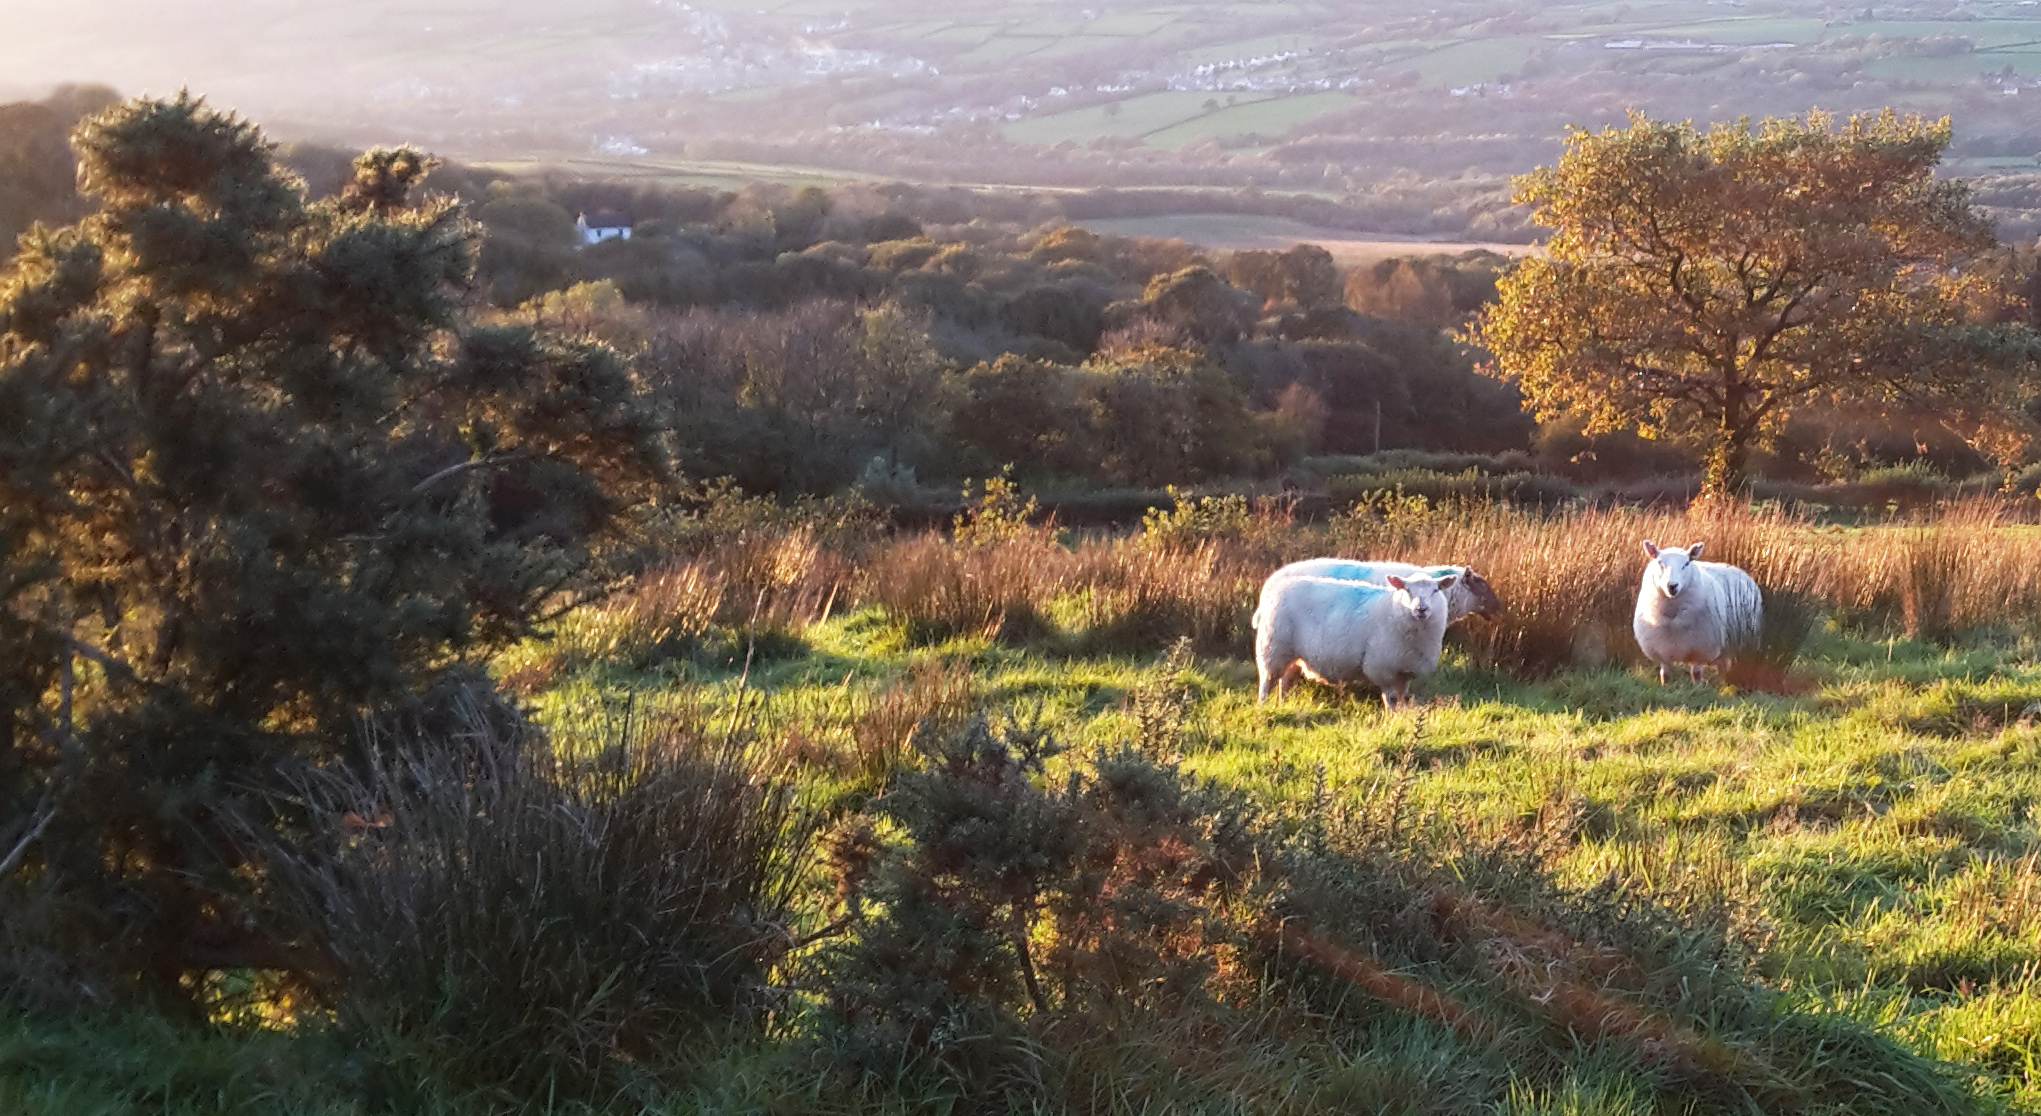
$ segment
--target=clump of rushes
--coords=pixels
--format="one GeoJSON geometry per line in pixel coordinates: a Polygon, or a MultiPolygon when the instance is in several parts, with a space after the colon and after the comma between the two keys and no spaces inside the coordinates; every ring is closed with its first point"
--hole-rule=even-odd
{"type": "Polygon", "coordinates": [[[376,1055],[390,1095],[409,1096],[428,1085],[514,1107],[537,1097],[599,1099],[637,1088],[670,1087],[691,1073],[692,1055],[760,1030],[777,1002],[769,977],[787,950],[813,825],[797,801],[792,773],[738,729],[716,729],[685,711],[641,719],[591,756],[565,759],[539,733],[501,712],[473,704],[455,725],[384,727],[369,764],[303,772],[299,788],[317,828],[297,847],[271,856],[278,890],[332,959],[335,1024],[376,1055]]]}
{"type": "Polygon", "coordinates": [[[1741,565],[1765,588],[1772,618],[1748,666],[1731,681],[1760,688],[1786,687],[1793,657],[1818,618],[1937,640],[1987,625],[2032,626],[2041,614],[2041,566],[2025,559],[2006,505],[1986,500],[1949,505],[1904,523],[1841,531],[1781,510],[1715,502],[1680,510],[1595,507],[1549,512],[1491,504],[1438,504],[1408,493],[1373,492],[1324,524],[1293,522],[1279,505],[1185,496],[1173,511],[1153,513],[1140,535],[1073,535],[1041,521],[1011,482],[994,477],[949,535],[933,531],[892,536],[777,520],[770,532],[745,520],[718,546],[696,536],[686,566],[649,571],[591,619],[564,622],[559,662],[573,660],[577,648],[658,649],[687,610],[669,601],[686,576],[722,586],[714,621],[737,631],[786,631],[844,610],[875,604],[903,623],[914,643],[976,636],[1063,653],[1142,653],[1188,637],[1199,654],[1247,654],[1253,604],[1262,580],[1285,561],[1325,555],[1471,565],[1488,579],[1504,605],[1501,615],[1456,627],[1454,638],[1476,666],[1532,674],[1636,659],[1629,621],[1643,564],[1641,539],[1707,541],[1710,559],[1741,565]]]}

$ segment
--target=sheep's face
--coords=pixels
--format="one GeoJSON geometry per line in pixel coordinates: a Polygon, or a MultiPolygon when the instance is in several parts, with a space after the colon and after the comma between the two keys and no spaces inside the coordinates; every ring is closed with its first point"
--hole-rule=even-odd
{"type": "Polygon", "coordinates": [[[1686,548],[1660,547],[1647,539],[1643,546],[1651,559],[1646,572],[1647,582],[1668,598],[1677,598],[1690,582],[1693,562],[1699,558],[1704,544],[1699,541],[1686,548]]]}
{"type": "Polygon", "coordinates": [[[1394,591],[1396,604],[1421,620],[1429,619],[1434,612],[1444,616],[1448,609],[1442,593],[1455,583],[1454,575],[1441,578],[1423,577],[1404,578],[1392,576],[1386,580],[1394,591]]]}
{"type": "Polygon", "coordinates": [[[1493,616],[1499,614],[1502,610],[1501,602],[1488,581],[1470,568],[1461,575],[1461,584],[1474,602],[1470,611],[1470,615],[1493,616]]]}

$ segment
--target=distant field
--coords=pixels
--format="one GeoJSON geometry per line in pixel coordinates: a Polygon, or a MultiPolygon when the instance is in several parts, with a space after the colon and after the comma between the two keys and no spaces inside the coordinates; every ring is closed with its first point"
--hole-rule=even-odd
{"type": "MultiPolygon", "coordinates": [[[[1672,90],[1736,62],[1742,49],[1788,44],[1762,55],[1761,70],[1805,71],[1806,103],[1847,107],[1859,73],[1832,73],[1835,58],[1885,54],[1862,65],[1861,76],[1912,85],[1883,95],[1906,108],[1949,108],[1960,121],[2010,115],[1971,100],[1986,72],[2041,76],[2041,6],[2016,0],[1973,0],[1934,9],[1779,0],[1698,4],[1682,0],[1544,4],[1520,12],[1467,3],[1412,6],[1377,0],[1254,3],[1241,0],[954,0],[940,7],[885,0],[375,0],[316,6],[297,0],[235,0],[233,18],[194,18],[187,6],[126,0],[14,1],[0,39],[0,98],[35,96],[57,81],[105,81],[128,93],[193,89],[293,137],[364,143],[408,142],[511,159],[542,151],[595,152],[612,136],[673,155],[710,136],[788,144],[792,151],[822,130],[992,128],[1018,144],[1048,146],[1118,138],[1166,152],[1216,138],[1347,130],[1319,118],[1350,103],[1379,103],[1415,72],[1425,97],[1477,83],[1613,74],[1610,91],[1646,72],[1672,90]],[[1729,50],[1644,50],[1682,40],[1729,50]],[[1524,76],[1527,61],[1542,54],[1555,64],[1524,76]],[[1071,104],[1117,97],[1117,106],[1071,104]]],[[[1484,134],[1555,128],[1551,114],[1479,110],[1452,127],[1484,134]]],[[[1720,92],[1722,118],[1743,112],[1731,83],[1720,92]]],[[[1655,99],[1630,89],[1610,106],[1655,99]]],[[[1228,150],[1234,160],[1255,157],[1255,145],[1228,150]]]]}
{"type": "MultiPolygon", "coordinates": [[[[1004,134],[1013,142],[1050,145],[1067,141],[1083,145],[1101,137],[1139,138],[1205,115],[1203,102],[1216,99],[1223,105],[1227,96],[1198,91],[1167,91],[1133,97],[1107,105],[1086,107],[1023,120],[1007,127],[1004,134]]],[[[1254,100],[1263,99],[1251,94],[1235,99],[1254,100]]]]}
{"type": "Polygon", "coordinates": [[[1307,120],[1332,111],[1355,106],[1358,102],[1345,92],[1327,91],[1313,94],[1247,102],[1224,108],[1147,134],[1143,141],[1154,146],[1176,147],[1208,137],[1255,133],[1272,137],[1279,136],[1307,120]]]}
{"type": "Polygon", "coordinates": [[[475,167],[510,174],[562,173],[589,178],[638,181],[670,186],[691,186],[735,190],[752,183],[772,183],[799,186],[837,184],[865,179],[867,175],[837,169],[764,164],[714,160],[674,161],[640,159],[587,157],[583,158],[542,158],[473,161],[475,167]]]}
{"type": "Polygon", "coordinates": [[[1391,68],[1416,71],[1427,84],[1464,85],[1495,81],[1520,69],[1534,50],[1553,45],[1552,40],[1537,36],[1519,36],[1456,43],[1397,62],[1391,68]]]}
{"type": "Polygon", "coordinates": [[[1484,242],[1449,242],[1375,236],[1348,230],[1318,227],[1281,217],[1220,214],[1181,214],[1152,217],[1092,219],[1076,222],[1101,235],[1173,238],[1215,250],[1282,249],[1304,242],[1323,246],[1343,265],[1351,266],[1394,256],[1486,250],[1515,256],[1537,250],[1531,245],[1484,242]]]}
{"type": "Polygon", "coordinates": [[[1609,33],[1609,38],[1643,37],[1649,39],[1689,39],[1703,42],[1746,45],[1779,42],[1812,43],[1836,32],[1819,18],[1733,17],[1722,19],[1660,25],[1638,25],[1609,33]]]}
{"type": "Polygon", "coordinates": [[[2015,73],[2027,76],[2041,75],[2041,46],[2029,50],[2001,49],[1985,50],[1955,55],[1931,57],[1892,56],[1869,61],[1863,71],[1872,76],[1921,81],[1966,81],[1988,72],[1994,73],[2009,65],[2015,73]]]}

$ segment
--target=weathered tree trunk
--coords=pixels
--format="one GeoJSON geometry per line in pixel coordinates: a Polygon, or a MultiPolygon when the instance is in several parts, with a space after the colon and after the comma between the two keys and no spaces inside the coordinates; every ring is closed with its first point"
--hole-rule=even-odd
{"type": "Polygon", "coordinates": [[[1733,370],[1726,370],[1722,410],[1716,435],[1709,448],[1703,480],[1702,495],[1709,498],[1741,496],[1747,493],[1750,484],[1749,467],[1750,446],[1756,435],[1755,422],[1747,405],[1746,391],[1733,370]]]}

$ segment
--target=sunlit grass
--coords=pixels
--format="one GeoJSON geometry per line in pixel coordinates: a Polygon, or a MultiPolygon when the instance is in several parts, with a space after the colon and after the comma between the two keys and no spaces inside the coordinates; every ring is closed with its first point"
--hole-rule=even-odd
{"type": "MultiPolygon", "coordinates": [[[[2000,1095],[2023,1106],[2041,1104],[2032,1064],[2038,1030],[2019,1016],[2041,962],[2041,899],[2033,809],[2041,797],[2041,667],[2031,640],[1987,634],[1946,647],[1823,625],[1810,640],[1799,667],[1815,684],[1794,696],[1738,693],[1712,684],[1663,686],[1639,667],[1607,666],[1530,679],[1478,668],[1457,650],[1425,685],[1430,701],[1418,712],[1384,712],[1371,695],[1307,686],[1280,703],[1255,705],[1253,666],[1240,655],[1200,655],[1179,676],[1190,700],[1182,740],[1187,771],[1293,809],[1363,809],[1396,795],[1408,816],[1466,831],[1499,833],[1543,811],[1572,811],[1574,839],[1557,870],[1576,886],[1611,878],[1676,910],[1730,917],[1772,982],[1811,1005],[1878,993],[1885,1024],[1924,1053],[1974,1062],[2000,1095]]],[[[918,647],[882,607],[865,607],[806,630],[810,654],[742,672],[729,666],[692,668],[691,680],[725,703],[744,691],[783,726],[827,718],[829,709],[879,693],[934,661],[968,666],[974,702],[1041,714],[1081,744],[1126,739],[1131,727],[1127,698],[1161,669],[1155,653],[1072,657],[1008,645],[979,634],[918,647]]],[[[1593,1078],[1566,1095],[1512,1094],[1516,1110],[1597,1111],[1614,1096],[1609,1081],[1593,1078]]]]}

